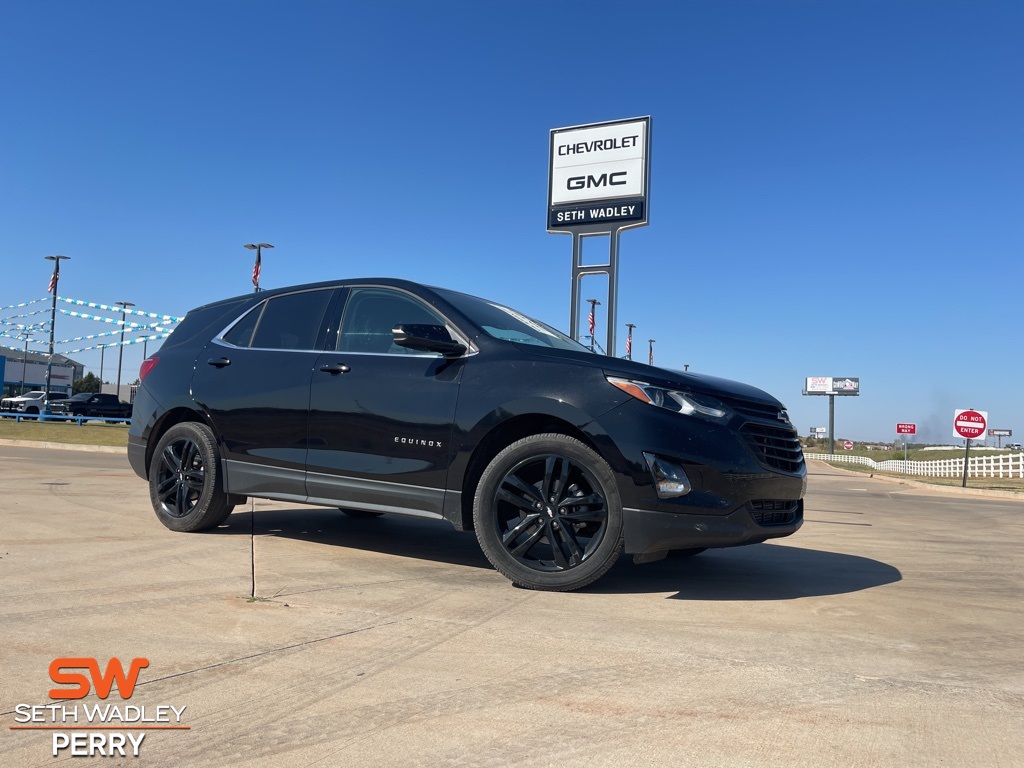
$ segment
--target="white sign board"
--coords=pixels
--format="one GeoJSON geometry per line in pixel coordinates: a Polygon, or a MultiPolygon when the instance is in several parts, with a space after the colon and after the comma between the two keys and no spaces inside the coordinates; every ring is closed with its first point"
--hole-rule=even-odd
{"type": "Polygon", "coordinates": [[[591,227],[607,224],[613,228],[646,225],[649,163],[650,117],[556,129],[551,130],[549,166],[548,227],[552,232],[580,226],[591,227]]]}

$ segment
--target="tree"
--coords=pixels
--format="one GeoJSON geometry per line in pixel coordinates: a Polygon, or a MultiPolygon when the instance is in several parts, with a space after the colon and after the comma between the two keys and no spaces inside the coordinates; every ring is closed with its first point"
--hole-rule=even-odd
{"type": "Polygon", "coordinates": [[[91,372],[89,372],[84,377],[73,384],[73,394],[77,394],[81,392],[96,393],[100,393],[100,379],[91,372]]]}

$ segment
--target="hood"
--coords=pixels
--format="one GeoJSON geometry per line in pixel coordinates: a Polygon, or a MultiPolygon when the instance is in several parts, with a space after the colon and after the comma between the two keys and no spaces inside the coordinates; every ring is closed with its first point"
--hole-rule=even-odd
{"type": "Polygon", "coordinates": [[[712,396],[727,397],[767,404],[774,407],[785,408],[778,399],[758,388],[744,383],[708,375],[663,368],[642,363],[583,351],[579,352],[549,348],[535,345],[515,344],[516,348],[523,352],[576,364],[602,369],[608,374],[645,381],[649,383],[690,392],[707,394],[712,396]]]}

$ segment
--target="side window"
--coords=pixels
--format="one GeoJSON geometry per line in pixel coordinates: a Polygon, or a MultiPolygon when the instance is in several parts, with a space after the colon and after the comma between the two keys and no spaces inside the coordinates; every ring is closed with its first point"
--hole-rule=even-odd
{"type": "Polygon", "coordinates": [[[317,338],[325,310],[333,292],[329,290],[307,291],[276,297],[269,300],[259,318],[250,346],[256,348],[294,350],[315,350],[317,338]]]}
{"type": "Polygon", "coordinates": [[[338,351],[402,354],[422,354],[393,344],[392,328],[399,324],[428,324],[445,325],[444,320],[420,301],[406,294],[392,290],[379,288],[356,288],[351,291],[344,313],[338,347],[338,351]]]}
{"type": "Polygon", "coordinates": [[[252,336],[265,304],[261,303],[247,313],[228,333],[224,334],[223,339],[230,344],[240,347],[249,347],[251,344],[252,336]]]}

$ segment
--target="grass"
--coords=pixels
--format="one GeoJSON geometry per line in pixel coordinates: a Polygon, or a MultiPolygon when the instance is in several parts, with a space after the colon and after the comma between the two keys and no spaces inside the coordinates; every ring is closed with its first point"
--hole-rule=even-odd
{"type": "Polygon", "coordinates": [[[42,442],[123,447],[127,444],[128,427],[124,424],[116,424],[99,422],[87,423],[80,426],[74,423],[60,423],[28,421],[17,422],[10,418],[1,418],[0,423],[0,439],[13,439],[42,442]]]}

